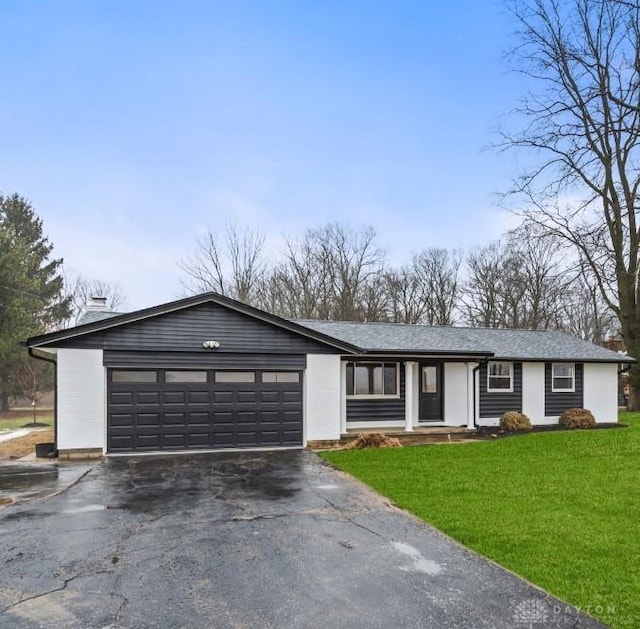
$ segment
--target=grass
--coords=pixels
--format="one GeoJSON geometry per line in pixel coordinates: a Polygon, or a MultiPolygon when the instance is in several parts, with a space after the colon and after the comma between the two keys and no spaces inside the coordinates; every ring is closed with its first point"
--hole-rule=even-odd
{"type": "MultiPolygon", "coordinates": [[[[29,408],[28,410],[18,411],[11,411],[0,413],[0,433],[7,430],[11,430],[23,427],[24,425],[33,423],[33,413],[29,408]]],[[[53,426],[53,412],[50,410],[37,411],[37,419],[38,423],[45,424],[49,426],[53,426]]]]}
{"type": "Polygon", "coordinates": [[[491,441],[463,444],[326,452],[321,455],[329,462],[358,478],[399,505],[471,548],[617,629],[640,626],[640,413],[621,413],[621,421],[631,426],[625,429],[539,433],[491,441]]]}

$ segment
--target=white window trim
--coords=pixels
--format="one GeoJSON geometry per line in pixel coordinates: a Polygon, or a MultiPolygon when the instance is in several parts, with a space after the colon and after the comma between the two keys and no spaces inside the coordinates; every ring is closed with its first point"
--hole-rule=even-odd
{"type": "Polygon", "coordinates": [[[554,393],[575,393],[576,377],[576,367],[575,363],[551,363],[551,391],[554,393]],[[554,385],[555,376],[554,378],[554,369],[556,366],[571,367],[572,375],[571,373],[572,387],[570,388],[556,388],[554,385]]]}
{"type": "Polygon", "coordinates": [[[488,393],[514,393],[514,363],[509,361],[489,361],[487,365],[487,380],[486,384],[488,393]],[[490,381],[491,377],[495,377],[506,378],[506,376],[490,376],[490,364],[506,364],[510,365],[510,388],[490,388],[490,381]]]}
{"type": "MultiPolygon", "coordinates": [[[[354,376],[354,394],[350,395],[346,395],[346,399],[365,399],[370,400],[381,399],[400,399],[400,375],[401,363],[394,361],[383,361],[346,361],[346,365],[351,364],[355,366],[368,364],[379,365],[383,365],[383,371],[385,364],[392,364],[396,366],[396,394],[355,394],[355,373],[354,376]]],[[[346,371],[345,369],[345,392],[346,390],[346,371]]]]}

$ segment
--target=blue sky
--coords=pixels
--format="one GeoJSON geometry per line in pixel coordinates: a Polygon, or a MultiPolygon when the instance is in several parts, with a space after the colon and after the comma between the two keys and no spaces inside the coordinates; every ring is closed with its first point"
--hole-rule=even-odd
{"type": "Polygon", "coordinates": [[[121,284],[132,308],[152,305],[181,295],[177,260],[191,252],[197,236],[207,228],[220,229],[228,221],[261,229],[268,234],[270,251],[277,251],[284,237],[335,219],[353,226],[374,225],[392,263],[403,262],[413,251],[430,246],[469,247],[495,239],[511,221],[497,206],[494,193],[505,189],[514,170],[514,159],[487,149],[500,116],[513,108],[525,89],[521,78],[509,72],[503,54],[510,45],[512,24],[501,0],[438,2],[324,0],[175,2],[122,0],[63,2],[26,1],[0,4],[3,45],[0,51],[0,147],[0,191],[21,193],[34,203],[59,254],[73,270],[121,284]]]}

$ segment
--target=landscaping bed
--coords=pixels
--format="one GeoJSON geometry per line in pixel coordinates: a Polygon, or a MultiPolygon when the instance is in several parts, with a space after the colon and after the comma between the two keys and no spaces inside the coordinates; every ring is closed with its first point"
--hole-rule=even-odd
{"type": "MultiPolygon", "coordinates": [[[[475,434],[469,437],[478,439],[522,435],[530,433],[549,432],[567,432],[568,429],[558,424],[551,424],[549,425],[533,425],[532,428],[526,431],[506,431],[497,426],[478,426],[475,434]]],[[[619,429],[627,428],[628,424],[621,422],[612,422],[608,423],[599,423],[594,427],[588,430],[596,430],[619,429]]]]}
{"type": "Polygon", "coordinates": [[[560,430],[553,426],[527,433],[516,439],[488,439],[454,446],[369,449],[321,453],[327,461],[352,474],[401,506],[468,546],[615,628],[640,626],[640,564],[638,557],[640,526],[640,413],[621,413],[621,420],[629,426],[623,430],[560,430]]]}

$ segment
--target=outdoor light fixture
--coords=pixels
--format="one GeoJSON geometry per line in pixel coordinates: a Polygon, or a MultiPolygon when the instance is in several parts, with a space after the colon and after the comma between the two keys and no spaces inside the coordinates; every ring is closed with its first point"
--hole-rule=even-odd
{"type": "Polygon", "coordinates": [[[206,340],[202,343],[202,347],[206,349],[216,349],[220,347],[220,343],[218,341],[214,340],[206,340]]]}

